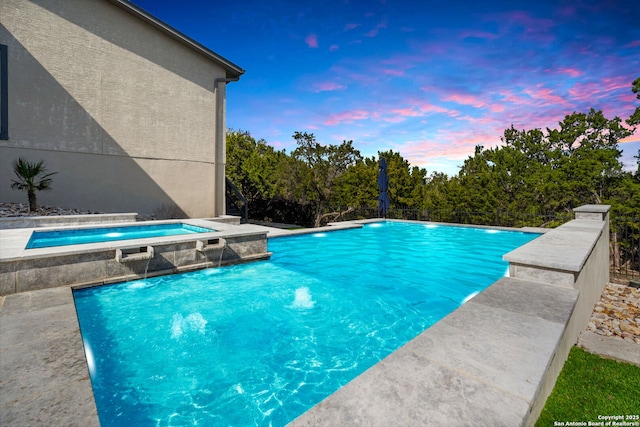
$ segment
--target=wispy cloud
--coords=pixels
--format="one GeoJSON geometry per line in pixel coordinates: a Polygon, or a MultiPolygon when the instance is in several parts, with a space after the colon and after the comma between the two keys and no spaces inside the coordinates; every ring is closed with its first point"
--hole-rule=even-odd
{"type": "Polygon", "coordinates": [[[314,84],[314,91],[318,93],[319,92],[335,91],[338,90],[346,89],[346,86],[339,84],[335,82],[330,81],[328,82],[321,82],[314,84]]]}
{"type": "Polygon", "coordinates": [[[329,126],[337,125],[343,123],[352,123],[356,121],[364,120],[370,118],[371,116],[370,112],[365,110],[359,109],[355,109],[357,110],[344,111],[340,113],[332,114],[324,121],[324,125],[331,125],[329,126]]]}
{"type": "MultiPolygon", "coordinates": [[[[232,126],[243,126],[260,137],[286,142],[281,136],[274,135],[273,128],[285,129],[284,135],[308,128],[324,143],[335,143],[337,137],[354,140],[355,146],[364,151],[396,149],[414,165],[457,164],[473,153],[474,145],[497,146],[504,131],[513,124],[517,129],[556,128],[567,114],[601,108],[607,117],[628,117],[638,103],[631,91],[631,83],[640,68],[640,31],[632,18],[640,13],[640,2],[593,2],[589,0],[521,2],[516,4],[475,2],[453,12],[450,7],[435,7],[429,2],[412,2],[410,7],[401,2],[358,2],[347,0],[337,2],[331,12],[313,3],[296,6],[277,17],[271,17],[272,6],[252,10],[260,29],[257,35],[235,34],[234,40],[249,39],[244,44],[219,52],[248,69],[239,84],[229,86],[228,123],[232,126]],[[281,79],[283,66],[289,71],[290,79],[281,79]]],[[[235,27],[228,26],[227,38],[235,27]]],[[[238,18],[248,18],[245,11],[238,18]]],[[[274,0],[280,6],[285,0],[274,0]]]]}
{"type": "Polygon", "coordinates": [[[305,37],[305,43],[311,48],[317,48],[319,47],[318,40],[318,36],[315,34],[310,34],[305,37]]]}
{"type": "Polygon", "coordinates": [[[472,106],[476,108],[482,108],[486,106],[486,101],[478,97],[472,95],[456,94],[452,94],[442,98],[443,101],[448,101],[464,105],[468,105],[472,106]]]}
{"type": "Polygon", "coordinates": [[[561,96],[554,92],[554,90],[549,88],[544,87],[540,84],[533,86],[522,91],[526,94],[534,101],[534,104],[539,106],[558,105],[569,106],[569,104],[564,97],[561,96]]]}
{"type": "Polygon", "coordinates": [[[424,112],[418,110],[413,107],[406,107],[408,108],[392,109],[391,112],[393,114],[404,118],[409,117],[420,117],[424,116],[424,112]]]}
{"type": "Polygon", "coordinates": [[[380,22],[372,29],[364,34],[365,37],[376,37],[381,29],[385,29],[387,28],[387,24],[386,20],[384,20],[380,22]]]}
{"type": "Polygon", "coordinates": [[[402,70],[385,68],[381,72],[386,75],[394,76],[399,77],[403,76],[406,73],[402,70]]]}
{"type": "Polygon", "coordinates": [[[497,34],[479,30],[466,30],[461,33],[461,38],[464,39],[470,38],[485,39],[491,40],[495,39],[499,37],[497,34]]]}
{"type": "Polygon", "coordinates": [[[561,68],[557,68],[554,70],[549,70],[549,71],[561,74],[565,74],[570,76],[571,77],[576,78],[581,76],[584,75],[584,71],[575,68],[565,67],[559,67],[561,68]]]}

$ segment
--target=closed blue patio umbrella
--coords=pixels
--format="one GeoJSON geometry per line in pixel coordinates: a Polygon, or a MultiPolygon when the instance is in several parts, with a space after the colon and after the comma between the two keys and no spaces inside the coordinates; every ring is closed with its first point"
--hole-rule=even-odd
{"type": "Polygon", "coordinates": [[[386,217],[390,207],[390,202],[389,198],[387,194],[388,188],[388,181],[387,166],[386,162],[384,158],[380,158],[379,164],[379,168],[378,183],[380,194],[378,198],[379,203],[378,208],[379,216],[383,216],[386,217]]]}

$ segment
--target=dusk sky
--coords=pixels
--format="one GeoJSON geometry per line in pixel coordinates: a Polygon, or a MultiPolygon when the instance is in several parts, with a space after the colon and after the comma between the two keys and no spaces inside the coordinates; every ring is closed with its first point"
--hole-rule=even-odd
{"type": "MultiPolygon", "coordinates": [[[[247,71],[240,80],[227,86],[227,128],[251,132],[252,136],[288,153],[296,147],[292,135],[296,131],[313,133],[321,144],[337,144],[350,139],[365,157],[376,156],[378,151],[395,150],[413,165],[453,175],[478,144],[488,147],[499,145],[503,132],[513,124],[517,129],[555,128],[568,113],[602,109],[607,118],[618,116],[626,120],[640,102],[631,91],[631,82],[640,75],[640,0],[439,1],[377,0],[292,1],[134,0],[135,4],[247,71]]],[[[634,157],[640,147],[640,130],[620,145],[626,165],[635,169],[634,157]]]]}

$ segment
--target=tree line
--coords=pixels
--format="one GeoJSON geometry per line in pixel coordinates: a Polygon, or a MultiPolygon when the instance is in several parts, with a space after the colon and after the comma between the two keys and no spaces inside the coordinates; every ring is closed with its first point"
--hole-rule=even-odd
{"type": "MultiPolygon", "coordinates": [[[[263,139],[256,139],[247,131],[231,130],[227,135],[227,175],[249,201],[250,218],[298,224],[304,226],[318,226],[334,219],[340,214],[358,209],[377,209],[379,191],[377,183],[379,157],[386,160],[389,179],[388,193],[392,209],[434,211],[515,212],[535,215],[551,212],[571,212],[573,208],[586,204],[610,204],[615,214],[640,216],[640,149],[637,154],[638,168],[634,171],[625,171],[621,159],[620,140],[633,135],[640,122],[640,105],[624,123],[619,117],[606,118],[601,110],[567,114],[556,129],[517,129],[512,126],[504,131],[500,144],[493,147],[476,146],[474,153],[464,161],[457,175],[451,176],[438,172],[428,174],[426,169],[411,165],[400,153],[392,150],[378,152],[378,157],[363,157],[352,141],[344,141],[338,145],[319,143],[313,133],[295,132],[293,136],[297,146],[291,153],[273,148],[263,139]]],[[[640,77],[632,83],[632,91],[640,100],[640,77]]]]}

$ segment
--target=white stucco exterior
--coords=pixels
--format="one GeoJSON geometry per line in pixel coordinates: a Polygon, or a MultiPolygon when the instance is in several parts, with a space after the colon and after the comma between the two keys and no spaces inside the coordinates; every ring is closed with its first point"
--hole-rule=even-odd
{"type": "Polygon", "coordinates": [[[161,206],[175,205],[189,217],[204,217],[224,214],[224,128],[225,82],[214,84],[216,78],[238,79],[243,70],[123,0],[1,0],[0,5],[0,44],[7,46],[8,83],[8,139],[0,141],[0,201],[26,202],[26,194],[10,189],[13,161],[19,157],[34,161],[44,159],[50,171],[58,172],[53,178],[53,191],[38,193],[38,204],[113,212],[152,213],[161,206]]]}

